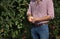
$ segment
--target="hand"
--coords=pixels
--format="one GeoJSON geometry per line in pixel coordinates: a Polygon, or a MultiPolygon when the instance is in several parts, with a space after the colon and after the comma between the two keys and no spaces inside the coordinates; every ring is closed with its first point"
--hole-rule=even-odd
{"type": "Polygon", "coordinates": [[[34,16],[29,16],[28,19],[29,22],[36,23],[34,22],[38,21],[38,18],[32,17],[34,16]]]}
{"type": "Polygon", "coordinates": [[[30,16],[29,19],[30,22],[34,23],[39,20],[37,19],[39,18],[37,18],[30,16]]]}
{"type": "Polygon", "coordinates": [[[29,16],[28,19],[29,22],[33,22],[33,17],[31,16],[29,16]]]}

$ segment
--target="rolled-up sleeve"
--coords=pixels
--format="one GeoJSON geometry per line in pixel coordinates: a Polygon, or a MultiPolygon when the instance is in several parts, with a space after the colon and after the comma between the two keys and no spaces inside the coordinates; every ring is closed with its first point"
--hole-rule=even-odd
{"type": "Polygon", "coordinates": [[[54,10],[53,1],[52,0],[48,0],[47,4],[48,8],[48,14],[51,18],[52,20],[54,17],[54,10]]]}
{"type": "Polygon", "coordinates": [[[31,5],[29,3],[29,7],[27,11],[27,15],[31,14],[31,5]]]}

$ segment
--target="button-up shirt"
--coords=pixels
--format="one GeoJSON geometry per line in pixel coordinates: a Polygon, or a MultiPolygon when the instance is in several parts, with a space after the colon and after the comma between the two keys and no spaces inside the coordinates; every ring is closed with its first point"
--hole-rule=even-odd
{"type": "MultiPolygon", "coordinates": [[[[39,4],[37,4],[37,2],[35,0],[31,0],[29,6],[29,8],[27,12],[27,15],[30,14],[34,17],[37,18],[42,18],[48,15],[51,17],[52,20],[54,17],[54,12],[53,1],[51,0],[43,0],[39,2],[39,4]]],[[[42,21],[40,22],[41,21],[37,22],[37,24],[46,23],[50,22],[48,21],[42,21]]]]}

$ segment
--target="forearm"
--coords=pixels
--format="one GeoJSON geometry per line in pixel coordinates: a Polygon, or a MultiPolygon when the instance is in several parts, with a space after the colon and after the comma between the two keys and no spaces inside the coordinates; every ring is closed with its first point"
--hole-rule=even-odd
{"type": "Polygon", "coordinates": [[[48,15],[42,18],[37,18],[37,21],[46,21],[51,19],[52,18],[48,15]]]}
{"type": "Polygon", "coordinates": [[[28,17],[33,15],[31,15],[31,14],[27,14],[28,17]]]}
{"type": "Polygon", "coordinates": [[[33,16],[31,14],[27,14],[27,16],[28,20],[30,16],[33,16]]]}
{"type": "Polygon", "coordinates": [[[31,14],[27,14],[27,18],[29,22],[33,22],[32,21],[33,18],[31,14]]]}

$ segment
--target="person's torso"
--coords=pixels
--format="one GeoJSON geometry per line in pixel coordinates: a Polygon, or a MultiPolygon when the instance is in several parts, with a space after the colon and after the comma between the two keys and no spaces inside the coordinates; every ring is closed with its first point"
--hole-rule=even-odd
{"type": "MultiPolygon", "coordinates": [[[[38,5],[35,1],[31,1],[30,5],[31,3],[31,6],[32,16],[36,18],[41,18],[47,16],[47,12],[48,14],[47,9],[47,0],[43,0],[39,2],[39,3],[38,5]]],[[[49,21],[43,21],[41,22],[37,22],[40,23],[47,23],[49,21]]]]}

